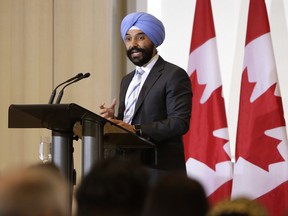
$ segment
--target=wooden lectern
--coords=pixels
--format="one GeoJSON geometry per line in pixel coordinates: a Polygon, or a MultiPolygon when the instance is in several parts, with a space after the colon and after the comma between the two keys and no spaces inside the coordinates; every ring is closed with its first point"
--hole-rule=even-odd
{"type": "Polygon", "coordinates": [[[61,171],[68,179],[73,180],[73,128],[76,122],[81,122],[82,126],[82,172],[85,176],[89,171],[94,162],[98,161],[104,158],[104,148],[106,144],[109,149],[113,144],[115,148],[129,149],[133,148],[137,149],[154,148],[154,144],[143,138],[125,129],[90,111],[76,104],[73,103],[69,104],[43,104],[21,105],[10,105],[9,109],[8,128],[45,128],[52,131],[52,161],[59,167],[61,171]]]}
{"type": "Polygon", "coordinates": [[[74,103],[68,104],[41,104],[19,105],[13,104],[9,106],[8,127],[11,128],[45,128],[52,131],[52,161],[54,163],[73,185],[75,182],[75,178],[73,156],[73,141],[74,137],[73,128],[76,122],[80,122],[82,126],[82,176],[86,175],[90,170],[94,163],[104,158],[104,149],[106,145],[108,150],[109,148],[134,149],[138,149],[155,148],[154,144],[143,138],[125,129],[90,111],[74,103]]]}

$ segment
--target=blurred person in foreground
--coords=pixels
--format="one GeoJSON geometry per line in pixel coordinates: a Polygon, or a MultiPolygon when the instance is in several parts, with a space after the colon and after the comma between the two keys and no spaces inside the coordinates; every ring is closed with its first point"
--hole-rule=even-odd
{"type": "Polygon", "coordinates": [[[246,198],[234,198],[236,199],[220,202],[214,206],[208,214],[207,216],[267,216],[269,215],[265,207],[255,200],[253,200],[246,198]]]}
{"type": "Polygon", "coordinates": [[[3,216],[65,216],[69,215],[68,210],[69,203],[68,192],[68,186],[66,181],[57,168],[57,167],[52,164],[38,164],[30,167],[20,168],[3,173],[0,177],[0,215],[3,216]]]}
{"type": "Polygon", "coordinates": [[[105,159],[102,161],[96,162],[88,174],[83,179],[76,191],[77,212],[77,216],[140,216],[142,211],[143,204],[148,190],[148,175],[147,170],[136,161],[114,157],[105,159]]]}
{"type": "Polygon", "coordinates": [[[147,196],[143,216],[206,216],[209,209],[209,202],[203,187],[199,182],[194,179],[189,178],[183,173],[172,172],[168,174],[160,177],[152,188],[147,196]]]}

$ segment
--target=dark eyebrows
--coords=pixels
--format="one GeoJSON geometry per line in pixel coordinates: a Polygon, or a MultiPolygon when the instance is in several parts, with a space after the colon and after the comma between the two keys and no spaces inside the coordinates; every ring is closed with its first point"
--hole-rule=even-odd
{"type": "Polygon", "coordinates": [[[145,36],[146,38],[146,34],[142,32],[140,32],[135,35],[137,36],[145,36]]]}
{"type": "MultiPolygon", "coordinates": [[[[146,34],[145,33],[141,31],[142,32],[137,33],[136,36],[145,36],[146,38],[146,34]]],[[[131,36],[128,32],[124,35],[127,36],[131,36]]]]}

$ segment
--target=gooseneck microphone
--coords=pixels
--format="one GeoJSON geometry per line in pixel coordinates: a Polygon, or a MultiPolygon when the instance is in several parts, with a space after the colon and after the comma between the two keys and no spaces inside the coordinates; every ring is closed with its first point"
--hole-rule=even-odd
{"type": "Polygon", "coordinates": [[[85,78],[88,78],[90,75],[90,73],[86,73],[80,77],[77,78],[65,85],[64,86],[59,93],[56,101],[55,104],[59,104],[62,98],[64,91],[65,88],[70,85],[81,80],[85,78]]]}
{"type": "Polygon", "coordinates": [[[79,78],[83,76],[83,73],[78,73],[77,75],[69,79],[64,82],[60,83],[59,85],[55,87],[51,94],[48,104],[53,104],[54,99],[56,94],[57,89],[61,86],[67,83],[79,78]]]}

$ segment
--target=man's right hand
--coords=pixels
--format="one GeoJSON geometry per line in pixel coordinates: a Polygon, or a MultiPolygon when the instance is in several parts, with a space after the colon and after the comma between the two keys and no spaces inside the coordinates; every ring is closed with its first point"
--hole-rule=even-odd
{"type": "Polygon", "coordinates": [[[111,105],[109,106],[111,107],[105,107],[105,103],[104,102],[101,106],[100,104],[100,116],[107,119],[113,119],[115,114],[115,107],[117,102],[115,98],[112,101],[111,105]]]}

